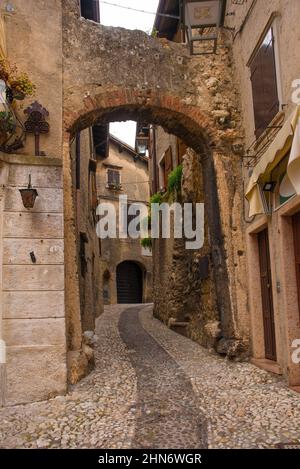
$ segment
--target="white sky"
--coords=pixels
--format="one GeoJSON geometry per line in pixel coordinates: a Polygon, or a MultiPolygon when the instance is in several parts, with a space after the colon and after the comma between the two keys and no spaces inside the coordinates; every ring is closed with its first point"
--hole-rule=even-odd
{"type": "MultiPolygon", "coordinates": [[[[108,26],[118,26],[130,29],[137,29],[142,30],[150,34],[154,23],[155,15],[137,12],[105,4],[100,0],[100,16],[101,24],[108,26]]],[[[110,132],[118,138],[133,147],[135,146],[135,140],[136,126],[135,122],[129,121],[125,123],[112,123],[110,126],[110,132]]],[[[134,8],[141,10],[156,12],[159,0],[106,0],[107,2],[134,8]]]]}

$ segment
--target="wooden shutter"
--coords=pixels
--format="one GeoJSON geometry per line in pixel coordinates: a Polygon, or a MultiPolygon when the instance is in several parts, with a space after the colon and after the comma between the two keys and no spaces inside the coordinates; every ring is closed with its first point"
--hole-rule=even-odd
{"type": "Polygon", "coordinates": [[[261,135],[276,115],[279,110],[279,103],[276,70],[274,44],[273,30],[271,28],[268,32],[258,51],[250,65],[252,88],[256,135],[257,139],[261,135]]]}
{"type": "Polygon", "coordinates": [[[120,183],[120,172],[117,170],[112,169],[108,169],[107,172],[107,181],[108,185],[119,185],[120,183]]]}
{"type": "Polygon", "coordinates": [[[113,171],[112,169],[108,169],[107,172],[107,181],[108,185],[114,184],[113,183],[113,171]]]}
{"type": "Polygon", "coordinates": [[[186,154],[187,146],[182,140],[178,139],[177,142],[177,164],[179,165],[181,164],[183,160],[183,156],[186,154]]]}
{"type": "Polygon", "coordinates": [[[81,15],[85,18],[100,23],[100,13],[99,0],[80,0],[81,11],[81,15]]]}
{"type": "Polygon", "coordinates": [[[168,185],[168,177],[171,172],[173,168],[172,155],[172,150],[170,146],[166,151],[165,154],[164,162],[165,182],[165,187],[169,186],[168,185]]]}

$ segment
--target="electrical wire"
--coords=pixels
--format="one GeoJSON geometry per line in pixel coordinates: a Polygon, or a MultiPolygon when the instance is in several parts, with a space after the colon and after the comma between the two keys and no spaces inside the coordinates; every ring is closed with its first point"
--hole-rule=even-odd
{"type": "Polygon", "coordinates": [[[156,16],[166,17],[179,20],[180,18],[179,16],[165,13],[166,14],[161,13],[143,10],[131,7],[113,3],[104,0],[100,0],[100,3],[124,9],[138,12],[147,14],[151,14],[155,16],[158,15],[156,16]]]}

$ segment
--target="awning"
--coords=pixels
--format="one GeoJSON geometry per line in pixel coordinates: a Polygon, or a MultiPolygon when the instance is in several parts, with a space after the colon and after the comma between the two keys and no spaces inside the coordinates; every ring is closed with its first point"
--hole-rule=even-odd
{"type": "Polygon", "coordinates": [[[297,108],[279,132],[271,145],[255,167],[247,188],[245,196],[249,203],[249,217],[264,213],[264,209],[261,195],[261,191],[258,183],[268,176],[286,154],[291,148],[291,154],[288,165],[288,175],[297,193],[300,194],[300,105],[297,108]]]}

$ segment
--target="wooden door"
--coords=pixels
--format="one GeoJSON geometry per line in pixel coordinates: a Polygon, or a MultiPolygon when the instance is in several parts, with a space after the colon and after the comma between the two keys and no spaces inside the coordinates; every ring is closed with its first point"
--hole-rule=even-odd
{"type": "Polygon", "coordinates": [[[118,304],[138,304],[142,303],[143,299],[143,273],[141,269],[135,262],[125,261],[118,265],[117,270],[117,294],[118,304]]]}
{"type": "Polygon", "coordinates": [[[266,229],[258,234],[258,239],[260,263],[261,290],[262,298],[263,321],[264,327],[265,351],[265,358],[276,361],[277,357],[276,350],[275,323],[274,318],[273,297],[272,288],[272,282],[270,258],[269,245],[268,230],[266,229]]]}
{"type": "Polygon", "coordinates": [[[171,172],[173,168],[172,155],[172,150],[170,146],[166,151],[165,153],[164,164],[164,180],[166,190],[168,186],[168,177],[171,172]]]}
{"type": "Polygon", "coordinates": [[[294,242],[295,259],[296,265],[296,275],[298,291],[298,307],[300,312],[300,212],[296,213],[292,218],[293,222],[294,242]]]}

